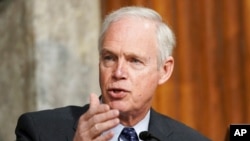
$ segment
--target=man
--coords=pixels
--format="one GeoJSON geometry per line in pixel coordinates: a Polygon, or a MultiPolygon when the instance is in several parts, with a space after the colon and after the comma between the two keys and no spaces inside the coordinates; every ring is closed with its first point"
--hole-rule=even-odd
{"type": "Polygon", "coordinates": [[[174,60],[171,54],[175,43],[173,34],[167,25],[163,23],[161,17],[154,11],[150,9],[139,7],[124,7],[110,14],[105,20],[103,24],[99,41],[99,52],[100,56],[99,65],[99,74],[101,91],[102,93],[100,97],[94,94],[90,94],[90,104],[83,107],[73,107],[73,106],[50,110],[24,114],[19,119],[16,129],[16,133],[17,141],[62,141],[66,140],[83,141],[106,141],[110,140],[115,141],[139,141],[139,136],[144,140],[179,141],[207,141],[208,139],[196,131],[179,122],[155,112],[151,107],[152,98],[158,85],[162,84],[168,80],[172,73],[174,64],[174,60]],[[143,131],[149,131],[143,134],[139,134],[143,131]]]}

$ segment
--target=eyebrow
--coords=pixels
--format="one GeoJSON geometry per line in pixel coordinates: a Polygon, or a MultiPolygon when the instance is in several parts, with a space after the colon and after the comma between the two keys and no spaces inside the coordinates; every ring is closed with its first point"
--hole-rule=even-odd
{"type": "MultiPolygon", "coordinates": [[[[125,52],[125,56],[134,57],[140,58],[146,61],[147,60],[151,57],[149,57],[145,56],[147,57],[145,57],[139,54],[135,54],[134,52],[125,52]]],[[[113,55],[119,54],[114,52],[114,51],[104,48],[102,48],[100,52],[100,55],[104,54],[102,53],[106,53],[115,54],[113,55]]]]}
{"type": "Polygon", "coordinates": [[[114,52],[105,48],[102,48],[100,51],[100,55],[102,55],[103,53],[107,53],[116,54],[114,52]]]}

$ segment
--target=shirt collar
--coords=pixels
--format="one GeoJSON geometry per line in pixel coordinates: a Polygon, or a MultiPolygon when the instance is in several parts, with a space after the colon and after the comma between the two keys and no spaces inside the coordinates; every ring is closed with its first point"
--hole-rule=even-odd
{"type": "MultiPolygon", "coordinates": [[[[150,118],[150,110],[149,110],[144,118],[134,126],[133,127],[135,130],[139,138],[139,134],[143,131],[148,131],[149,122],[150,118]]],[[[114,133],[114,135],[112,139],[109,141],[117,141],[119,136],[121,132],[124,127],[122,124],[118,124],[117,126],[103,133],[105,134],[107,132],[112,131],[110,132],[114,133]]]]}

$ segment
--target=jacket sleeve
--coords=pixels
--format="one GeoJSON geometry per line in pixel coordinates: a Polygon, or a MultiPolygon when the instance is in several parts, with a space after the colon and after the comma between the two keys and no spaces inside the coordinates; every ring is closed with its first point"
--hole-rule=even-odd
{"type": "Polygon", "coordinates": [[[38,141],[38,132],[34,122],[31,115],[27,114],[24,114],[19,117],[15,131],[16,137],[16,141],[38,141]]]}

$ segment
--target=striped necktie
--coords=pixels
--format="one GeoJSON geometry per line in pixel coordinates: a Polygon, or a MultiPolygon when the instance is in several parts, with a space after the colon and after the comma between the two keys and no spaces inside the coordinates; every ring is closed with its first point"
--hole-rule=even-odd
{"type": "Polygon", "coordinates": [[[135,132],[134,128],[130,128],[127,127],[123,128],[123,129],[118,139],[122,139],[124,141],[139,141],[138,138],[136,131],[135,132]]]}

